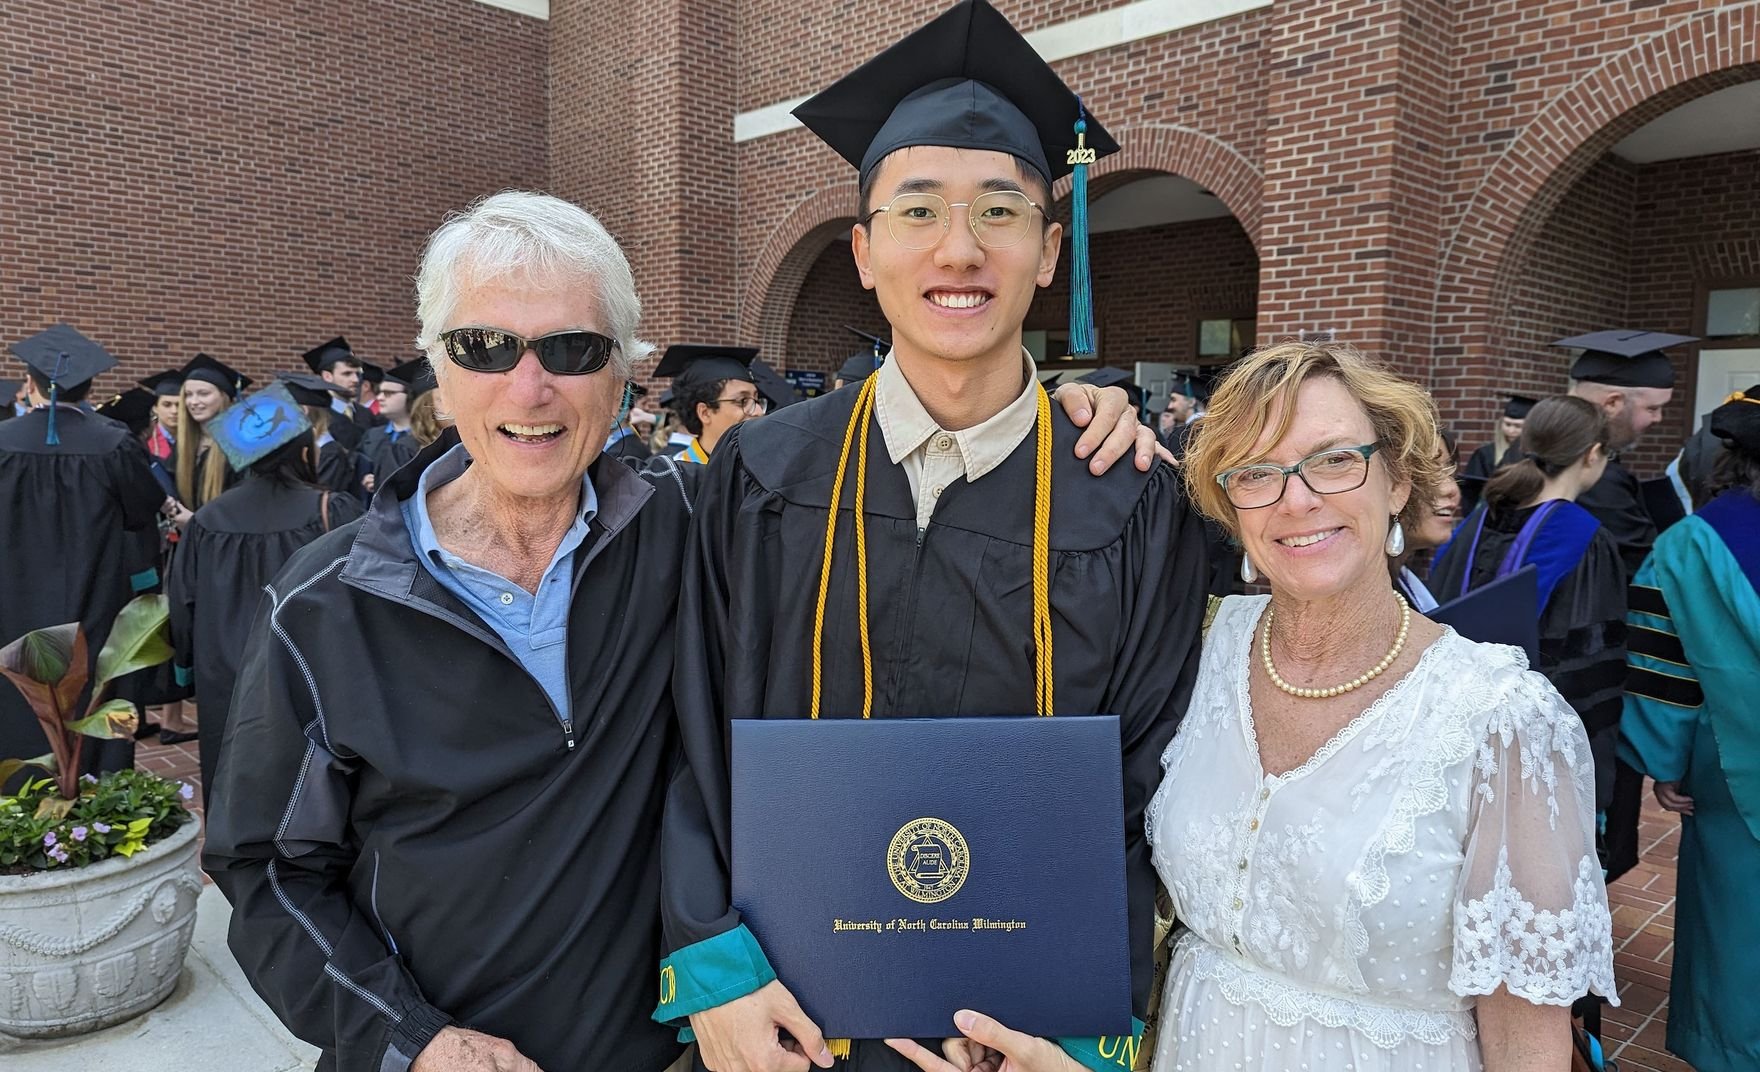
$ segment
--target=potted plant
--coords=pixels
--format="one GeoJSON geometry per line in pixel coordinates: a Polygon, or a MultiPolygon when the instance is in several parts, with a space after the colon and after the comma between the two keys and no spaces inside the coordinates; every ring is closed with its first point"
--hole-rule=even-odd
{"type": "Polygon", "coordinates": [[[21,1037],[53,1037],[93,1031],[137,1015],[162,1001],[174,988],[189,945],[201,881],[196,861],[198,827],[186,807],[193,790],[137,769],[81,777],[80,759],[85,739],[132,737],[140,717],[131,701],[105,698],[117,678],[169,659],[167,603],[161,594],[133,599],[119,614],[91,673],[86,638],[78,622],[36,630],[0,649],[0,672],[23,693],[48,738],[50,753],[33,759],[0,759],[0,787],[22,773],[27,775],[18,791],[0,795],[0,1033],[21,1037]],[[91,679],[91,700],[82,710],[77,704],[91,679]]]}

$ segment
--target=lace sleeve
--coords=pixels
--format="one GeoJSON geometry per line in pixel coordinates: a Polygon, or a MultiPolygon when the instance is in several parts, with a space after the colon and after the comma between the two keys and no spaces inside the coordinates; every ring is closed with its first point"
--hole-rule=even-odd
{"type": "Polygon", "coordinates": [[[1576,713],[1539,673],[1521,671],[1510,679],[1505,703],[1499,704],[1477,749],[1471,774],[1472,795],[1464,861],[1455,901],[1450,989],[1463,996],[1492,994],[1501,986],[1536,1004],[1564,1005],[1592,989],[1617,1003],[1613,981],[1611,920],[1595,845],[1594,770],[1587,735],[1576,713]]]}

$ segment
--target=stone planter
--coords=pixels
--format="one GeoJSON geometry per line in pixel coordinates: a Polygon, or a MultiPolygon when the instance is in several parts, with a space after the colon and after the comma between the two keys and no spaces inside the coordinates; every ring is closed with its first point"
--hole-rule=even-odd
{"type": "Polygon", "coordinates": [[[201,822],[194,816],[175,833],[128,858],[113,858],[73,870],[0,877],[0,1033],[26,1038],[60,1037],[94,1031],[136,1016],[164,1000],[175,986],[190,943],[202,884],[196,860],[201,822]]]}

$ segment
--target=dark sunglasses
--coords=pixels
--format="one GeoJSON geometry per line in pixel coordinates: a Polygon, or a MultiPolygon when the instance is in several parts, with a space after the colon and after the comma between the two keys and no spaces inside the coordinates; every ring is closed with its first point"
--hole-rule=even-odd
{"type": "Polygon", "coordinates": [[[535,352],[543,368],[556,375],[582,375],[599,371],[607,365],[617,344],[607,336],[591,331],[564,331],[529,340],[503,330],[480,327],[463,327],[442,333],[440,339],[450,359],[461,367],[475,372],[498,373],[514,369],[528,348],[535,352]]]}

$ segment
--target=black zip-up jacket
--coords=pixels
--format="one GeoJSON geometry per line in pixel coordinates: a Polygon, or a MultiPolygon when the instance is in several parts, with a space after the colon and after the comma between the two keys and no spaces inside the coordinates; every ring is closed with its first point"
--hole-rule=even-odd
{"type": "Polygon", "coordinates": [[[658,853],[661,806],[675,748],[671,688],[674,613],[689,510],[676,482],[656,483],[614,460],[600,459],[591,470],[599,510],[575,558],[567,642],[572,721],[560,721],[546,694],[487,625],[421,567],[400,510],[422,474],[457,439],[449,433],[385,483],[367,516],[302,548],[265,590],[247,647],[210,806],[204,864],[234,908],[229,946],[258,993],[293,1032],[326,1051],[318,1068],[340,1072],[403,1072],[439,1030],[454,1023],[508,1039],[548,1072],[662,1072],[681,1052],[673,1031],[651,1021],[660,951],[658,853]]]}

